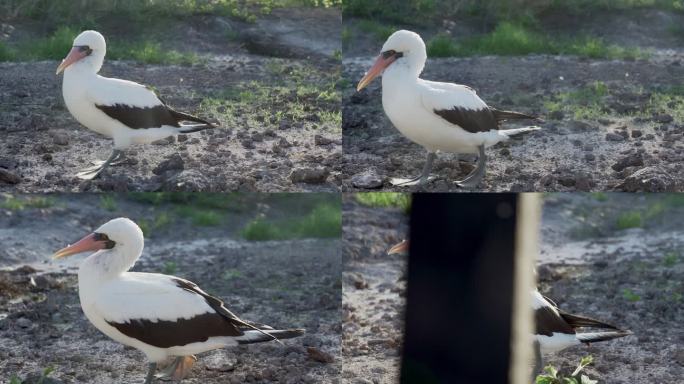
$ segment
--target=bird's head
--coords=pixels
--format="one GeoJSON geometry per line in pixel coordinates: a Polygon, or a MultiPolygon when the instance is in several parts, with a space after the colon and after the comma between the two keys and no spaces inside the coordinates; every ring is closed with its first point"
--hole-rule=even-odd
{"type": "Polygon", "coordinates": [[[357,92],[365,87],[376,77],[382,74],[386,68],[395,63],[406,63],[417,77],[422,71],[427,56],[425,44],[422,39],[417,33],[406,30],[400,30],[393,33],[384,44],[380,54],[373,65],[357,85],[357,92]]]}
{"type": "Polygon", "coordinates": [[[56,75],[65,70],[70,66],[76,63],[83,63],[95,68],[95,72],[99,71],[105,56],[106,50],[106,43],[103,35],[96,31],[88,30],[79,34],[75,39],[71,50],[62,62],[57,68],[56,75]]]}
{"type": "Polygon", "coordinates": [[[86,236],[74,244],[57,251],[53,256],[54,259],[62,258],[76,254],[91,251],[96,251],[106,249],[111,249],[135,242],[143,242],[143,234],[141,229],[134,222],[127,218],[117,218],[107,222],[101,226],[92,233],[86,236]]]}
{"type": "Polygon", "coordinates": [[[402,240],[401,242],[393,246],[387,251],[387,255],[399,254],[403,253],[407,253],[409,249],[409,241],[407,240],[402,240]]]}

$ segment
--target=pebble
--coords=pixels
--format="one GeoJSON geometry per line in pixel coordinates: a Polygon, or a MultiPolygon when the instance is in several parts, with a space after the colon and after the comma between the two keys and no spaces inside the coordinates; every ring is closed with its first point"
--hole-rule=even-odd
{"type": "Polygon", "coordinates": [[[619,172],[630,166],[641,166],[644,164],[643,159],[640,153],[632,154],[624,157],[619,160],[614,164],[610,167],[615,171],[619,172]]]}
{"type": "Polygon", "coordinates": [[[293,169],[289,176],[292,183],[301,183],[316,184],[320,184],[325,182],[330,173],[328,169],[324,167],[317,167],[313,168],[297,168],[293,169]]]}
{"type": "Polygon", "coordinates": [[[13,173],[8,170],[1,168],[0,169],[0,182],[2,182],[8,184],[17,184],[21,182],[21,178],[17,175],[13,173]]]}
{"type": "Polygon", "coordinates": [[[351,181],[352,185],[357,188],[368,189],[374,189],[382,187],[383,183],[383,178],[376,173],[375,170],[370,169],[363,172],[362,173],[358,173],[352,176],[351,181]]]}
{"type": "Polygon", "coordinates": [[[671,192],[676,190],[676,181],[668,172],[656,166],[641,168],[640,169],[628,176],[619,187],[624,191],[629,192],[671,192]]]}
{"type": "Polygon", "coordinates": [[[24,328],[28,328],[32,326],[32,321],[24,317],[20,317],[22,318],[17,319],[16,323],[19,327],[24,328]]]}
{"type": "Polygon", "coordinates": [[[328,145],[333,143],[333,140],[331,139],[318,134],[314,135],[314,144],[318,146],[323,146],[328,145]]]}
{"type": "Polygon", "coordinates": [[[617,133],[616,133],[611,132],[607,133],[605,138],[606,138],[607,141],[624,141],[625,139],[626,138],[622,135],[617,133]]]}
{"type": "Polygon", "coordinates": [[[319,349],[314,347],[307,347],[306,352],[307,350],[308,357],[312,360],[317,361],[323,363],[330,363],[334,362],[334,357],[330,354],[319,349]]]}
{"type": "Polygon", "coordinates": [[[152,171],[155,175],[159,175],[163,174],[168,171],[173,170],[184,170],[184,162],[182,158],[178,153],[175,153],[167,159],[163,161],[156,167],[152,171]]]}

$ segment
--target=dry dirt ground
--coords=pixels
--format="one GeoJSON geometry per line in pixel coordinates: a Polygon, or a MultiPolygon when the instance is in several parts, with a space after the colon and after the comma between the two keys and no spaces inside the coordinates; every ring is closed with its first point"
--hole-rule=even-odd
{"type": "MultiPolygon", "coordinates": [[[[542,130],[495,146],[487,150],[488,162],[487,176],[477,190],[489,191],[684,191],[684,169],[680,166],[684,158],[684,122],[680,113],[682,106],[680,102],[668,103],[662,111],[652,108],[653,94],[679,85],[684,73],[684,53],[681,49],[681,39],[664,30],[675,21],[681,22],[682,15],[662,12],[624,16],[598,15],[582,26],[583,30],[605,38],[607,42],[639,47],[651,53],[646,59],[626,60],[588,59],[569,56],[533,55],[514,57],[489,56],[462,58],[429,58],[422,76],[426,79],[466,84],[474,88],[483,100],[494,107],[534,114],[543,117],[542,130]],[[598,82],[606,89],[595,103],[589,90],[598,82]],[[591,104],[598,112],[589,115],[573,113],[591,104]],[[548,104],[559,102],[564,111],[549,111],[548,104]],[[563,98],[574,94],[572,105],[563,98]],[[633,37],[626,41],[622,34],[633,37]],[[643,23],[654,28],[643,28],[643,23]]],[[[343,135],[344,157],[342,189],[346,191],[377,189],[408,190],[391,186],[389,178],[415,176],[420,173],[426,156],[425,150],[402,136],[385,116],[381,102],[381,81],[377,80],[364,91],[357,93],[354,88],[383,44],[355,29],[352,21],[344,25],[355,32],[343,55],[343,77],[348,85],[343,91],[343,135]]],[[[462,179],[472,168],[475,156],[442,153],[436,161],[433,172],[439,179],[420,189],[428,191],[459,191],[452,181],[462,179]]],[[[419,31],[428,37],[436,31],[426,28],[419,31]]],[[[514,123],[504,125],[514,129],[514,123]]],[[[548,28],[559,28],[557,23],[548,28]]]]}
{"type": "MultiPolygon", "coordinates": [[[[339,113],[339,97],[333,97],[341,63],[334,57],[340,48],[340,11],[335,9],[281,9],[250,24],[216,16],[193,17],[162,29],[168,34],[159,37],[164,48],[197,53],[202,61],[191,66],[155,65],[105,60],[101,75],[136,81],[153,87],[163,100],[176,109],[195,114],[220,124],[219,128],[161,141],[155,145],[133,146],[128,152],[128,162],[105,171],[98,180],[84,182],[73,176],[95,160],[106,158],[111,152],[111,140],[82,127],[66,110],[61,93],[61,77],[53,75],[58,61],[0,63],[0,191],[41,192],[68,191],[175,191],[337,191],[340,185],[341,139],[339,123],[329,117],[339,113]],[[330,99],[322,100],[318,93],[327,91],[330,99]]],[[[40,25],[17,25],[13,33],[21,39],[40,34],[40,25]]],[[[110,32],[122,40],[132,32],[119,28],[110,32]]]]}
{"type": "Polygon", "coordinates": [[[398,383],[403,329],[403,319],[406,282],[404,272],[406,260],[405,256],[386,256],[386,250],[406,237],[408,232],[408,216],[396,209],[379,209],[362,206],[354,202],[354,197],[346,194],[343,206],[343,293],[342,382],[353,384],[367,384],[376,383],[391,384],[398,383]]]}
{"type": "MultiPolygon", "coordinates": [[[[571,348],[546,358],[545,363],[561,368],[567,375],[575,368],[581,357],[591,354],[595,363],[586,369],[587,374],[601,383],[619,384],[636,383],[642,384],[679,382],[684,374],[684,305],[684,236],[681,231],[684,210],[681,206],[671,207],[648,220],[642,229],[615,230],[615,217],[628,210],[653,209],[656,196],[608,194],[607,199],[589,194],[552,194],[545,197],[542,225],[541,254],[537,261],[540,290],[558,303],[562,309],[599,318],[631,330],[635,335],[618,340],[571,348]]],[[[343,242],[344,273],[343,286],[343,381],[351,383],[396,383],[399,374],[404,284],[402,278],[405,258],[385,256],[386,249],[407,235],[407,217],[396,210],[363,207],[348,200],[344,205],[343,242]]]]}
{"type": "MultiPolygon", "coordinates": [[[[340,360],[341,274],[340,241],[315,239],[259,242],[248,242],[240,239],[235,230],[253,216],[253,212],[234,213],[234,220],[220,227],[197,228],[181,220],[147,238],[145,251],[133,270],[171,273],[196,282],[207,291],[224,299],[228,307],[241,317],[281,327],[304,327],[308,333],[303,337],[284,341],[284,346],[269,343],[221,350],[201,354],[186,383],[339,383],[340,360]],[[317,359],[332,358],[332,362],[317,361],[306,351],[311,346],[322,353],[317,359]]],[[[76,270],[82,255],[58,264],[49,260],[51,253],[91,230],[110,218],[130,212],[131,217],[142,218],[150,215],[151,207],[132,202],[120,202],[117,213],[105,213],[98,207],[99,195],[56,196],[57,204],[50,208],[15,211],[0,210],[0,239],[4,245],[0,257],[0,381],[6,383],[13,375],[23,380],[49,367],[54,369],[45,383],[141,383],[147,367],[143,354],[113,341],[96,330],[83,315],[78,298],[76,270]]]]}

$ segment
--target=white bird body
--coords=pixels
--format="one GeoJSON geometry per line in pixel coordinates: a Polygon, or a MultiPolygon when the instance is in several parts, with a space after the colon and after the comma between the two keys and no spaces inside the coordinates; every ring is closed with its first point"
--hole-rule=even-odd
{"type": "Polygon", "coordinates": [[[124,217],[106,223],[93,233],[73,245],[58,251],[54,257],[62,257],[90,250],[98,250],[82,262],[78,273],[79,297],[84,314],[96,328],[114,340],[142,351],[150,362],[155,364],[171,357],[183,358],[214,349],[244,344],[290,338],[302,335],[304,331],[300,329],[277,330],[265,325],[242,320],[228,310],[221,300],[209,295],[192,282],[173,276],[154,273],[128,272],[141,255],[144,244],[142,232],[136,224],[124,217]]]}
{"type": "Polygon", "coordinates": [[[145,144],[177,134],[181,133],[180,128],[168,125],[164,125],[142,129],[133,129],[119,121],[109,116],[95,105],[134,105],[139,108],[151,108],[157,106],[163,106],[163,104],[154,93],[141,84],[129,81],[104,77],[97,74],[87,72],[76,66],[71,66],[65,70],[62,91],[67,108],[77,121],[91,130],[108,137],[114,139],[114,149],[124,149],[133,144],[145,144]]]}
{"type": "Polygon", "coordinates": [[[509,138],[504,131],[498,130],[496,126],[488,131],[471,133],[435,114],[434,110],[445,110],[457,105],[468,110],[484,110],[489,107],[477,96],[475,91],[466,86],[462,85],[424,80],[411,75],[411,69],[399,61],[385,70],[382,79],[382,99],[384,111],[392,123],[404,136],[423,147],[430,152],[442,151],[454,153],[477,153],[479,144],[483,144],[487,147],[494,145],[509,138]]]}
{"type": "Polygon", "coordinates": [[[84,31],[76,37],[72,50],[58,68],[57,73],[64,71],[62,91],[67,108],[78,122],[93,131],[113,139],[114,143],[114,153],[107,161],[79,174],[80,178],[89,179],[95,177],[112,162],[119,159],[123,150],[134,144],[146,144],[174,135],[193,132],[214,127],[211,123],[196,117],[176,111],[164,104],[155,93],[145,86],[131,81],[109,78],[98,75],[106,54],[106,44],[103,36],[95,31],[84,31]],[[184,121],[198,124],[180,124],[184,121]]]}
{"type": "Polygon", "coordinates": [[[384,111],[395,127],[406,137],[426,149],[428,154],[424,168],[418,177],[410,179],[391,179],[390,184],[407,186],[424,184],[430,180],[430,171],[437,152],[465,153],[478,153],[478,162],[476,168],[465,178],[455,184],[464,187],[476,187],[484,176],[486,163],[485,148],[507,140],[510,136],[541,129],[535,126],[504,130],[500,130],[500,122],[509,119],[536,119],[532,116],[512,111],[504,111],[489,107],[470,87],[457,84],[422,80],[420,76],[427,60],[427,56],[425,44],[419,35],[411,31],[401,30],[393,33],[384,44],[380,54],[373,65],[356,86],[359,91],[369,84],[375,77],[382,75],[382,102],[384,111]]]}
{"type": "MultiPolygon", "coordinates": [[[[540,348],[542,353],[545,354],[559,351],[574,345],[579,345],[580,343],[574,331],[572,334],[557,332],[553,332],[552,336],[537,334],[534,335],[535,340],[539,342],[540,348]]],[[[536,290],[532,290],[532,309],[535,310],[544,307],[554,313],[560,320],[561,316],[556,307],[552,304],[542,295],[536,290]]]]}

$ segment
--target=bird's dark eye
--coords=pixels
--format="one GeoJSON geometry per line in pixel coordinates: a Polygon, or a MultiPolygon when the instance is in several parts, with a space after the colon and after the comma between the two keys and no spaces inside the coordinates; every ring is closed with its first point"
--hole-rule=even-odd
{"type": "Polygon", "coordinates": [[[100,233],[94,233],[94,240],[96,241],[100,241],[105,243],[105,249],[109,249],[113,248],[116,244],[114,241],[110,240],[106,234],[100,233]]]}
{"type": "Polygon", "coordinates": [[[92,53],[92,49],[88,46],[86,45],[82,45],[84,46],[78,46],[80,52],[84,52],[87,54],[85,55],[90,55],[92,53]]]}
{"type": "Polygon", "coordinates": [[[397,59],[403,56],[403,53],[399,52],[397,52],[394,50],[387,50],[389,51],[382,52],[382,55],[385,60],[390,59],[388,58],[394,57],[397,59]]]}

